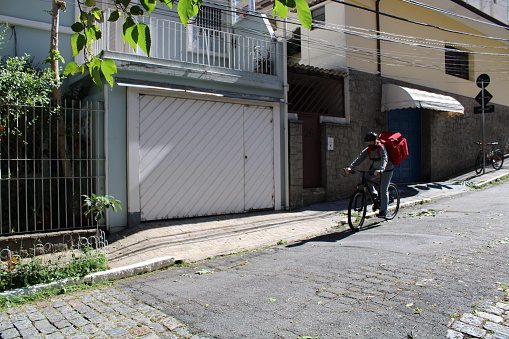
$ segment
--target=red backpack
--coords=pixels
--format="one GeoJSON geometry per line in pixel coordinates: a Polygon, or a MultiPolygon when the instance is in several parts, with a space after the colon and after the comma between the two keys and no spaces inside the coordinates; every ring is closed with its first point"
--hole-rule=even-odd
{"type": "Polygon", "coordinates": [[[378,140],[383,144],[394,166],[395,165],[399,165],[409,154],[408,148],[407,141],[400,133],[396,132],[383,132],[378,136],[378,140]]]}

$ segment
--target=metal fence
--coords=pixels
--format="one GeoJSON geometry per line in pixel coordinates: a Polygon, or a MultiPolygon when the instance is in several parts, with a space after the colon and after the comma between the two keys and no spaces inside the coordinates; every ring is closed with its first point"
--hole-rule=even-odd
{"type": "MultiPolygon", "coordinates": [[[[150,55],[154,63],[156,59],[182,62],[208,66],[212,66],[254,73],[275,74],[275,63],[278,59],[276,52],[276,43],[272,36],[260,34],[254,36],[242,35],[204,27],[191,23],[185,28],[179,20],[170,20],[151,16],[139,18],[140,22],[147,24],[150,28],[151,33],[152,49],[150,55]]],[[[119,20],[115,22],[106,21],[98,25],[102,32],[102,39],[92,42],[92,53],[97,54],[103,51],[118,52],[127,54],[146,55],[139,48],[134,50],[123,40],[123,22],[119,20]]],[[[83,52],[75,59],[79,63],[83,63],[84,59],[83,52]]],[[[104,16],[109,17],[111,10],[104,16]]]]}
{"type": "Polygon", "coordinates": [[[67,102],[58,107],[0,105],[0,236],[29,233],[92,228],[94,223],[83,216],[83,195],[97,194],[101,196],[104,186],[105,171],[104,140],[104,106],[102,102],[67,102]]]}
{"type": "Polygon", "coordinates": [[[107,267],[106,255],[103,250],[108,244],[104,231],[99,230],[95,235],[87,237],[77,236],[70,234],[63,237],[60,242],[49,242],[43,243],[39,241],[28,247],[14,250],[8,248],[0,249],[0,298],[3,292],[15,288],[25,287],[43,283],[49,283],[63,279],[76,277],[103,270],[107,267]]]}

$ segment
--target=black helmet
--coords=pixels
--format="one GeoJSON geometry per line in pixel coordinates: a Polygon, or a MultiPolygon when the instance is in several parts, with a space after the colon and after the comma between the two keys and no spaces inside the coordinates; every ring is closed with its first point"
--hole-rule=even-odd
{"type": "Polygon", "coordinates": [[[370,133],[367,133],[364,139],[365,142],[372,141],[376,141],[377,137],[378,137],[376,133],[372,132],[368,132],[370,133]]]}

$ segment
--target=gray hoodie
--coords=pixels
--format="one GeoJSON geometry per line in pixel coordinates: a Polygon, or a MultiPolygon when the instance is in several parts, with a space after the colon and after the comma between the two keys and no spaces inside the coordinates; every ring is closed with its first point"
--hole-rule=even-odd
{"type": "MultiPolygon", "coordinates": [[[[371,151],[372,161],[372,166],[369,168],[372,170],[391,171],[395,168],[392,162],[388,156],[385,146],[378,144],[379,153],[377,150],[371,151]]],[[[350,164],[350,168],[354,168],[358,166],[367,158],[369,158],[369,153],[368,151],[369,147],[366,147],[354,161],[350,164]]]]}

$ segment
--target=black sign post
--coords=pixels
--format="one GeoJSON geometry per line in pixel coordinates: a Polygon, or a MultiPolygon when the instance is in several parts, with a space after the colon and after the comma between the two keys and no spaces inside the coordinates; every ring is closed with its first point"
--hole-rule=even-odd
{"type": "Polygon", "coordinates": [[[489,85],[490,81],[490,77],[486,74],[482,74],[477,77],[476,84],[481,90],[475,99],[481,106],[474,107],[474,114],[482,114],[482,146],[483,156],[482,169],[483,175],[485,172],[485,162],[486,158],[485,156],[486,152],[485,145],[485,113],[489,113],[494,112],[494,105],[486,105],[493,97],[485,88],[489,85]]]}

